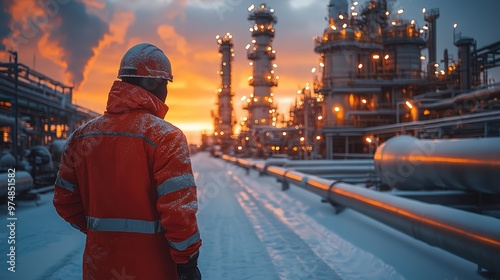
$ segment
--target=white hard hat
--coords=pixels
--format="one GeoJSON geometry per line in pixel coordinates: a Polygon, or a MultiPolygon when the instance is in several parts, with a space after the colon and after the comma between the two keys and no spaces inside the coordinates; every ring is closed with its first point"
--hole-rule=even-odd
{"type": "Polygon", "coordinates": [[[166,55],[157,47],[149,43],[142,43],[134,46],[125,53],[121,61],[118,74],[118,78],[129,77],[141,77],[150,78],[165,79],[171,82],[173,81],[172,71],[170,62],[166,55]]]}

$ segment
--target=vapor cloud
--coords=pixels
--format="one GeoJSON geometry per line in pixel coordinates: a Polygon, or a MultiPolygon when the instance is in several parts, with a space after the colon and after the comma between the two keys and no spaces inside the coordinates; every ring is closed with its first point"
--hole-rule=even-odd
{"type": "Polygon", "coordinates": [[[55,25],[51,29],[48,40],[56,43],[62,50],[61,59],[65,61],[67,67],[66,72],[69,76],[70,81],[77,87],[83,82],[85,69],[90,59],[94,57],[95,51],[106,34],[109,34],[109,25],[96,16],[87,12],[86,7],[82,2],[76,1],[71,1],[66,4],[60,6],[58,20],[54,21],[55,25]]]}

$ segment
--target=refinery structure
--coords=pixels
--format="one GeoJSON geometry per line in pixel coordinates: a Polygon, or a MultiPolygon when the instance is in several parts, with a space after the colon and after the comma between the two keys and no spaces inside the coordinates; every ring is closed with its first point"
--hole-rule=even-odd
{"type": "MultiPolygon", "coordinates": [[[[500,42],[479,48],[473,38],[458,36],[453,40],[458,60],[451,60],[446,49],[441,59],[437,53],[437,23],[440,15],[438,9],[423,9],[425,24],[420,26],[413,20],[403,18],[403,10],[389,11],[386,0],[375,0],[349,5],[347,0],[331,0],[328,6],[328,21],[322,35],[314,37],[314,52],[318,54],[320,61],[318,68],[313,69],[314,81],[297,92],[300,98],[291,106],[289,114],[284,120],[278,120],[273,90],[279,78],[274,72],[276,53],[272,46],[277,20],[273,9],[264,4],[249,7],[248,19],[253,25],[250,29],[252,44],[247,45],[247,56],[253,68],[253,74],[249,78],[249,85],[253,87],[253,93],[243,98],[248,114],[242,118],[241,133],[230,137],[231,141],[225,141],[225,147],[242,155],[264,157],[280,154],[292,158],[312,159],[317,158],[331,159],[336,158],[371,157],[379,144],[396,135],[404,134],[422,138],[459,138],[499,136],[500,122],[499,104],[500,86],[490,83],[487,70],[499,66],[500,42]],[[440,64],[443,69],[438,71],[440,64]]],[[[215,120],[219,122],[222,115],[234,117],[234,113],[229,114],[221,105],[221,100],[226,100],[223,86],[218,92],[219,112],[215,120]]],[[[226,73],[228,63],[223,54],[221,75],[231,75],[226,73]]],[[[214,137],[221,143],[220,134],[224,129],[216,124],[214,137]]]]}
{"type": "Polygon", "coordinates": [[[25,160],[27,152],[31,147],[42,145],[49,145],[58,140],[64,140],[79,126],[100,115],[97,113],[77,105],[73,104],[73,87],[62,83],[31,68],[22,63],[18,63],[18,53],[10,50],[9,57],[9,62],[0,63],[0,130],[1,134],[0,143],[3,150],[10,151],[19,162],[25,160]]]}
{"type": "Polygon", "coordinates": [[[212,116],[214,119],[214,134],[218,139],[218,143],[226,147],[232,144],[234,129],[235,118],[232,99],[234,95],[232,91],[231,78],[231,70],[234,54],[232,36],[229,32],[225,36],[221,37],[218,34],[216,38],[219,46],[219,52],[221,59],[221,70],[218,72],[221,77],[221,86],[215,91],[218,95],[217,108],[216,112],[212,111],[212,116]]]}

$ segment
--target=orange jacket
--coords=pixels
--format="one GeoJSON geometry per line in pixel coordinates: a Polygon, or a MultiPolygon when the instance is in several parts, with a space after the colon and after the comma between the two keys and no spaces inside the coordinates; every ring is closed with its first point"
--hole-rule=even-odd
{"type": "Polygon", "coordinates": [[[61,159],[61,166],[57,177],[53,203],[60,216],[87,235],[83,264],[83,279],[133,279],[177,279],[176,263],[185,263],[202,245],[195,215],[198,209],[196,189],[191,166],[187,142],[184,135],[178,128],[163,120],[168,108],[163,102],[142,88],[116,80],[111,89],[105,114],[79,127],[70,137],[61,159]]]}

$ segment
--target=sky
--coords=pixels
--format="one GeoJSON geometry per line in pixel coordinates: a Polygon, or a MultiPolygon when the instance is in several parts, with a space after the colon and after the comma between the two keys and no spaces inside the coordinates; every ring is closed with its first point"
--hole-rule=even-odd
{"type": "MultiPolygon", "coordinates": [[[[8,61],[6,50],[18,50],[19,61],[55,79],[74,86],[73,102],[77,104],[100,113],[104,112],[109,89],[116,77],[120,60],[126,50],[138,43],[151,42],[164,51],[172,62],[174,82],[169,85],[169,94],[166,102],[170,109],[165,119],[183,129],[191,143],[199,143],[201,132],[213,130],[211,110],[215,110],[216,95],[215,90],[220,86],[218,46],[215,37],[229,32],[233,35],[235,56],[232,79],[235,109],[237,118],[246,116],[240,98],[253,92],[246,79],[253,73],[244,48],[251,40],[249,29],[253,24],[248,21],[248,7],[259,2],[248,0],[151,0],[147,1],[131,0],[1,0],[0,5],[0,61],[8,61]]],[[[311,68],[318,67],[319,55],[314,52],[313,37],[322,34],[327,24],[326,20],[328,0],[276,0],[265,2],[274,10],[278,20],[273,46],[276,50],[276,74],[280,76],[279,85],[274,91],[279,111],[286,114],[295,98],[296,91],[312,80],[311,68]]],[[[500,1],[495,0],[395,0],[393,11],[404,9],[403,17],[416,20],[420,27],[425,24],[421,11],[423,7],[441,9],[438,21],[438,59],[442,58],[444,49],[448,48],[451,58],[457,58],[456,49],[453,45],[453,23],[459,23],[455,33],[475,38],[479,47],[500,41],[500,30],[496,27],[500,1]]],[[[489,75],[500,82],[500,71],[494,70],[489,75]]]]}

